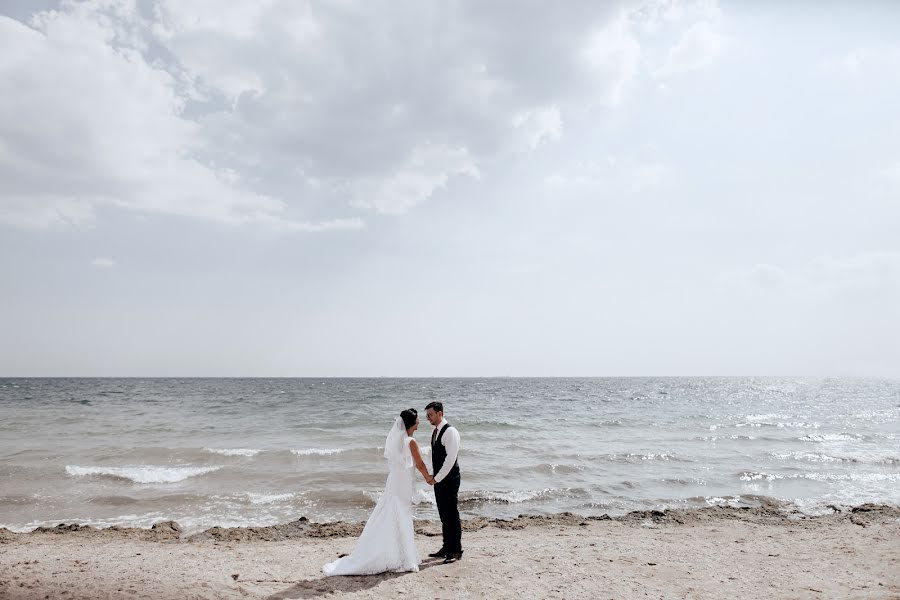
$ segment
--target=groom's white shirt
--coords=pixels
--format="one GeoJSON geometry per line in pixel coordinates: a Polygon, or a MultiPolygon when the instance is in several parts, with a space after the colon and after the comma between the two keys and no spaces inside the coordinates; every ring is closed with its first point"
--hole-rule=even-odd
{"type": "MultiPolygon", "coordinates": [[[[435,482],[441,482],[450,472],[457,460],[460,443],[460,436],[455,427],[450,426],[444,433],[440,440],[447,452],[447,456],[441,470],[434,476],[435,482]]],[[[436,427],[438,434],[443,427],[448,424],[445,418],[436,427]]]]}

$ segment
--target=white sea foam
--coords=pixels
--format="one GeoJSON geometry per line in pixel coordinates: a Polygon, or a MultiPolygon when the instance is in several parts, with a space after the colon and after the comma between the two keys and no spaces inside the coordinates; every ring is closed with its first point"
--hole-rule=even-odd
{"type": "Polygon", "coordinates": [[[540,490],[517,490],[501,492],[493,491],[479,491],[474,493],[470,500],[480,500],[490,502],[494,502],[516,504],[535,500],[553,495],[562,492],[566,490],[548,489],[542,489],[540,490]]]}
{"type": "Polygon", "coordinates": [[[324,456],[337,454],[345,452],[347,449],[331,449],[311,448],[306,449],[292,449],[291,452],[298,456],[324,456]]]}
{"type": "Polygon", "coordinates": [[[261,452],[259,449],[245,448],[226,448],[222,449],[210,448],[205,448],[206,451],[227,456],[237,456],[252,457],[261,452]]]}
{"type": "Polygon", "coordinates": [[[896,464],[900,463],[900,457],[893,456],[874,452],[856,451],[847,449],[849,450],[838,455],[810,452],[769,453],[770,455],[779,460],[786,460],[788,459],[813,462],[842,462],[876,464],[896,464]]]}
{"type": "Polygon", "coordinates": [[[715,496],[713,497],[705,497],[704,500],[707,505],[712,506],[729,506],[734,507],[739,505],[741,501],[740,496],[722,497],[715,496]]]}
{"type": "Polygon", "coordinates": [[[172,483],[182,481],[188,478],[216,471],[223,468],[219,466],[199,467],[138,466],[116,467],[98,467],[94,466],[88,467],[73,465],[66,465],[65,469],[67,474],[78,477],[85,476],[108,476],[120,478],[143,484],[154,483],[172,483]]]}
{"type": "Polygon", "coordinates": [[[900,473],[805,473],[796,477],[800,477],[818,481],[842,481],[865,482],[900,482],[900,473]]]}
{"type": "Polygon", "coordinates": [[[799,440],[804,441],[818,442],[837,441],[844,441],[860,439],[858,435],[843,433],[839,433],[837,434],[810,434],[800,437],[799,440]]]}
{"type": "Polygon", "coordinates": [[[779,460],[795,460],[815,462],[851,462],[853,459],[836,457],[820,453],[806,452],[789,452],[787,453],[770,453],[770,455],[779,460]]]}
{"type": "Polygon", "coordinates": [[[420,488],[417,488],[414,493],[413,500],[413,504],[436,504],[436,500],[434,492],[432,489],[425,490],[420,488]]]}
{"type": "Polygon", "coordinates": [[[824,482],[833,481],[874,482],[900,482],[900,473],[822,473],[818,472],[806,473],[795,473],[783,475],[761,472],[743,472],[739,478],[743,481],[755,481],[764,479],[768,481],[783,479],[805,479],[824,482]]]}
{"type": "Polygon", "coordinates": [[[627,456],[634,458],[638,458],[641,460],[670,460],[675,458],[675,456],[671,454],[665,453],[649,453],[647,454],[630,454],[627,456]]]}
{"type": "Polygon", "coordinates": [[[782,479],[785,477],[781,475],[761,472],[745,472],[740,475],[740,480],[745,481],[756,481],[766,479],[764,480],[770,481],[778,479],[782,479]]]}
{"type": "Polygon", "coordinates": [[[251,503],[256,505],[265,504],[269,504],[287,501],[295,497],[294,493],[271,494],[247,492],[246,496],[251,503]]]}
{"type": "Polygon", "coordinates": [[[791,415],[787,415],[772,413],[767,414],[753,414],[745,416],[746,421],[753,422],[757,422],[767,424],[774,422],[776,422],[781,419],[790,419],[791,415]]]}

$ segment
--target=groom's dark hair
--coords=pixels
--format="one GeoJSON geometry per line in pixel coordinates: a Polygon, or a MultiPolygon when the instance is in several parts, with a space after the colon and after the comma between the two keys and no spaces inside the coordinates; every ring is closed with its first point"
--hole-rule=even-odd
{"type": "Polygon", "coordinates": [[[414,426],[416,422],[417,418],[417,412],[415,408],[410,408],[402,411],[400,415],[404,423],[404,426],[408,429],[414,426]]]}
{"type": "Polygon", "coordinates": [[[443,412],[443,404],[440,402],[435,402],[437,401],[433,402],[430,402],[425,408],[426,410],[431,409],[435,411],[436,412],[443,412]]]}

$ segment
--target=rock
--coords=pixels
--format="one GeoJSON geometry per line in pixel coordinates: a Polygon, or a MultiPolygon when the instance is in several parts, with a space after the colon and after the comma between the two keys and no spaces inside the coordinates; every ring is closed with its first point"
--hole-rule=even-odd
{"type": "Polygon", "coordinates": [[[167,532],[182,533],[182,527],[175,521],[169,521],[164,521],[158,522],[152,525],[151,530],[163,532],[167,532]]]}

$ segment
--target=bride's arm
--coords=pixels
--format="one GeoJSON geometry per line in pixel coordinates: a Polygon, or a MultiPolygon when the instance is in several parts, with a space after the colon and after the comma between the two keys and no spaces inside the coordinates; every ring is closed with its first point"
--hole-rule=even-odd
{"type": "Polygon", "coordinates": [[[413,438],[408,445],[415,465],[426,481],[430,483],[431,477],[423,460],[420,453],[417,442],[413,438]]]}

